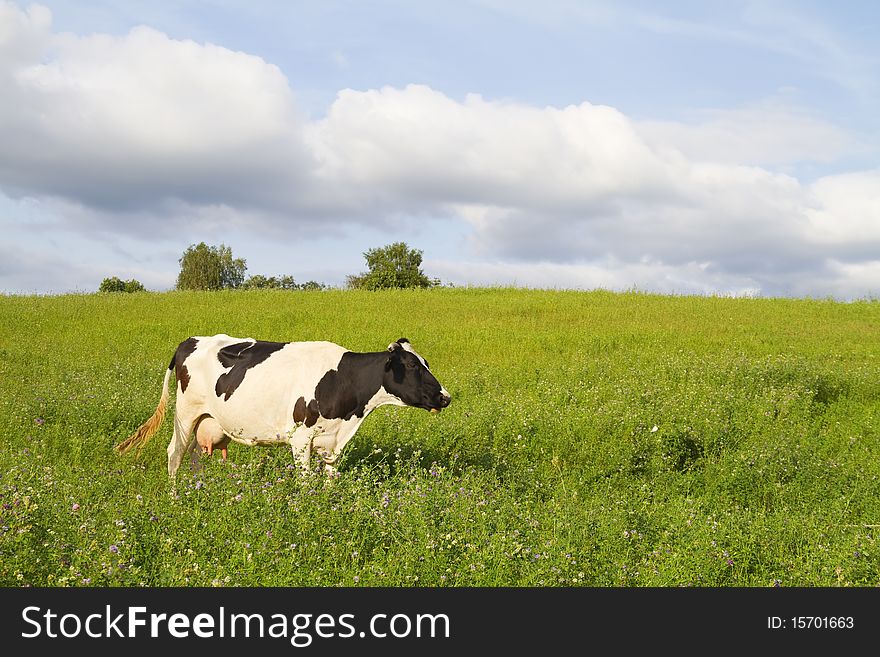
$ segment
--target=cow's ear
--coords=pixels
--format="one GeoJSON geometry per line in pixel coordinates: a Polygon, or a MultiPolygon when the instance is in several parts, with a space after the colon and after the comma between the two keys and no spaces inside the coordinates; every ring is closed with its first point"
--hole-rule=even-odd
{"type": "Polygon", "coordinates": [[[410,342],[407,338],[403,337],[397,340],[397,343],[401,345],[407,344],[410,342]]]}
{"type": "Polygon", "coordinates": [[[391,343],[388,347],[388,352],[393,352],[398,349],[401,349],[402,347],[401,343],[398,341],[399,342],[395,342],[391,343]]]}

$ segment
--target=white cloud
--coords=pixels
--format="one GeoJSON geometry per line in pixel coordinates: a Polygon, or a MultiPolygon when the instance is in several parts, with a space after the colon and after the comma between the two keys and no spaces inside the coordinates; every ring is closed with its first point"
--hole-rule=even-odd
{"type": "Polygon", "coordinates": [[[854,250],[868,249],[871,253],[880,256],[877,246],[880,242],[880,169],[824,177],[813,184],[810,190],[811,202],[805,211],[809,221],[809,239],[821,245],[843,247],[849,247],[854,250]]]}
{"type": "Polygon", "coordinates": [[[319,161],[318,176],[335,185],[347,185],[355,195],[372,195],[378,202],[393,192],[396,200],[412,199],[420,203],[487,203],[523,206],[568,207],[633,193],[665,194],[671,182],[664,165],[637,134],[630,121],[616,109],[587,103],[563,108],[536,108],[511,102],[488,101],[473,93],[460,102],[426,86],[412,84],[403,89],[390,88],[366,91],[342,90],[325,118],[309,127],[309,141],[319,161]]]}
{"type": "MultiPolygon", "coordinates": [[[[771,104],[767,112],[768,125],[760,127],[761,106],[730,113],[707,124],[683,125],[645,139],[640,126],[612,108],[583,104],[562,109],[530,107],[469,96],[461,103],[427,87],[412,86],[402,89],[341,93],[325,119],[311,127],[310,141],[317,155],[323,180],[342,185],[349,197],[376,210],[441,205],[472,224],[474,252],[512,262],[548,262],[608,267],[607,259],[656,271],[655,286],[672,287],[661,281],[684,281],[682,287],[781,292],[803,286],[789,281],[843,274],[844,269],[829,270],[831,262],[863,262],[880,248],[880,236],[863,225],[876,215],[876,187],[861,174],[842,182],[826,177],[808,185],[789,175],[737,162],[752,159],[773,162],[835,157],[854,143],[837,127],[771,104]],[[797,132],[814,136],[797,143],[797,132]]],[[[584,272],[568,269],[567,280],[584,272]]],[[[534,280],[544,280],[537,270],[530,270],[534,280]]]]}
{"type": "Polygon", "coordinates": [[[649,144],[656,149],[675,148],[692,161],[769,166],[803,162],[831,162],[846,154],[861,150],[859,143],[844,130],[793,106],[780,99],[772,99],[742,108],[698,112],[691,123],[668,121],[644,121],[636,123],[636,128],[649,144]]]}
{"type": "Polygon", "coordinates": [[[150,28],[137,27],[121,38],[98,34],[83,37],[52,33],[47,10],[35,9],[20,13],[6,3],[0,13],[1,59],[13,65],[0,67],[0,87],[5,101],[0,106],[0,184],[8,193],[54,195],[90,206],[121,210],[137,210],[174,199],[195,203],[267,204],[266,198],[276,202],[299,184],[305,168],[299,121],[290,87],[280,69],[253,56],[212,45],[174,40],[150,28]]]}

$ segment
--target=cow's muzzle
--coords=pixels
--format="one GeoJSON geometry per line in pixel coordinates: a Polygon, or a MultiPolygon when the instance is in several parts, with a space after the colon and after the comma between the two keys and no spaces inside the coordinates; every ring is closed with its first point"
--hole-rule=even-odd
{"type": "Polygon", "coordinates": [[[439,398],[439,405],[432,407],[429,409],[432,414],[436,414],[440,412],[443,408],[447,407],[451,402],[451,397],[448,392],[443,389],[439,398]]]}

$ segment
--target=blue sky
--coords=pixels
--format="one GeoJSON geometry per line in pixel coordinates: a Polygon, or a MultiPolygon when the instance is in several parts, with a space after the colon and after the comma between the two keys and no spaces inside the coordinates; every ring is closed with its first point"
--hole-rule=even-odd
{"type": "Polygon", "coordinates": [[[363,250],[401,240],[423,251],[425,273],[458,285],[512,284],[556,288],[641,289],[662,292],[861,298],[880,294],[880,50],[880,8],[872,2],[422,2],[14,2],[0,0],[0,96],[9,99],[0,110],[0,276],[0,291],[11,293],[91,292],[108,275],[140,279],[150,290],[173,287],[179,256],[191,242],[225,243],[248,262],[248,272],[336,284],[364,269],[363,250]]]}

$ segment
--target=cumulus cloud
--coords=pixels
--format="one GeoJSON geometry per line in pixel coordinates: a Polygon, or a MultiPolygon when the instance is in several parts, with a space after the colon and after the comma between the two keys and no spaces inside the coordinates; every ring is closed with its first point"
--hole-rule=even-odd
{"type": "Polygon", "coordinates": [[[148,27],[137,27],[124,36],[92,35],[83,37],[52,32],[49,11],[35,6],[25,13],[6,3],[0,11],[0,78],[4,99],[0,109],[0,183],[9,194],[57,196],[93,208],[121,211],[159,208],[170,199],[197,204],[265,205],[288,197],[300,184],[307,156],[301,145],[301,131],[292,92],[281,70],[256,57],[209,44],[174,40],[148,27]]]}
{"type": "Polygon", "coordinates": [[[809,223],[809,239],[824,247],[833,248],[856,259],[877,253],[877,246],[880,241],[880,169],[829,176],[816,181],[810,188],[810,198],[805,210],[809,223]]]}
{"type": "Polygon", "coordinates": [[[691,122],[646,120],[636,123],[637,132],[655,149],[674,148],[690,159],[696,161],[759,166],[776,166],[799,162],[831,162],[842,156],[861,150],[859,141],[839,127],[824,121],[780,98],[774,98],[745,107],[694,112],[691,122]]]}
{"type": "Polygon", "coordinates": [[[836,139],[793,150],[791,134],[778,135],[775,130],[748,132],[756,120],[754,108],[712,124],[678,125],[674,131],[636,124],[614,108],[584,104],[563,108],[536,108],[470,96],[460,103],[424,86],[402,88],[340,93],[327,118],[310,126],[309,141],[319,163],[318,176],[342,186],[351,199],[382,209],[440,206],[471,223],[473,252],[508,262],[563,263],[575,266],[566,278],[573,281],[598,262],[607,268],[609,259],[639,268],[635,276],[623,269],[625,277],[645,282],[648,270],[656,271],[656,286],[667,287],[663,281],[693,281],[681,287],[700,290],[707,286],[778,293],[805,288],[794,280],[844,274],[834,263],[872,261],[880,245],[876,232],[876,195],[872,172],[824,178],[807,185],[790,175],[754,165],[736,164],[736,159],[771,161],[773,152],[789,161],[830,156],[848,142],[841,130],[808,118],[798,128],[836,139]],[[727,147],[739,142],[739,158],[727,147]]]}
{"type": "Polygon", "coordinates": [[[831,161],[858,148],[854,138],[838,127],[777,100],[702,114],[693,122],[635,121],[614,107],[583,102],[565,107],[539,107],[472,94],[458,100],[426,85],[340,91],[324,117],[309,121],[298,112],[295,92],[280,69],[258,57],[218,46],[173,39],[149,27],[138,27],[123,36],[62,34],[53,31],[49,10],[0,3],[0,192],[13,199],[34,198],[52,207],[67,229],[144,240],[164,239],[182,224],[224,231],[254,224],[278,235],[319,233],[334,224],[397,226],[403,217],[448,217],[471,227],[461,260],[436,260],[439,276],[462,283],[463,272],[481,282],[624,288],[633,286],[664,291],[868,294],[880,287],[879,171],[852,172],[805,182],[786,172],[786,165],[807,161],[831,161]]]}
{"type": "Polygon", "coordinates": [[[318,174],[322,179],[348,186],[361,196],[379,187],[395,194],[394,202],[410,199],[420,203],[485,203],[548,208],[576,207],[634,193],[649,195],[666,195],[673,181],[623,114],[613,108],[586,103],[565,108],[536,108],[510,102],[488,101],[473,93],[460,103],[424,85],[410,85],[403,89],[387,88],[362,92],[347,90],[340,92],[327,117],[309,128],[310,142],[318,159],[318,174]]]}

